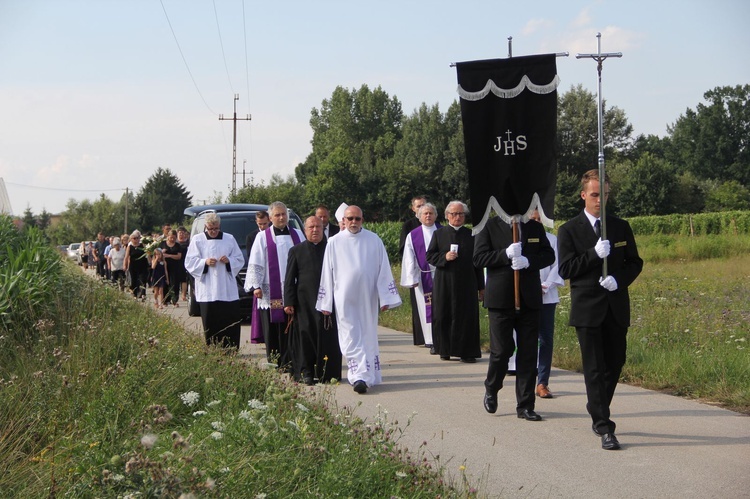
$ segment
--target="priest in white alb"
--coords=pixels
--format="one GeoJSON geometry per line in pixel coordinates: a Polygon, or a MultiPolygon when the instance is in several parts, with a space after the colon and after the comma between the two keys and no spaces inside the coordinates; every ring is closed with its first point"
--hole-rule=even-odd
{"type": "Polygon", "coordinates": [[[272,202],[268,209],[272,225],[257,235],[249,252],[247,273],[244,288],[248,292],[252,291],[257,300],[257,306],[260,312],[268,362],[276,363],[283,369],[291,369],[291,352],[289,352],[289,336],[286,330],[287,317],[284,312],[283,295],[283,282],[285,277],[289,250],[295,245],[306,240],[303,232],[288,225],[288,211],[284,202],[272,202]]]}
{"type": "Polygon", "coordinates": [[[347,361],[347,377],[355,392],[362,394],[370,387],[382,382],[377,333],[378,312],[399,306],[401,302],[391,270],[386,250],[382,241],[375,233],[362,228],[363,212],[358,206],[348,206],[344,212],[345,229],[329,240],[325,252],[319,293],[316,308],[327,316],[335,309],[341,350],[347,361]]]}
{"type": "Polygon", "coordinates": [[[217,343],[225,347],[239,348],[241,321],[236,277],[244,263],[244,257],[240,248],[233,236],[220,230],[220,216],[211,212],[205,218],[205,231],[192,237],[185,260],[185,267],[195,280],[195,298],[199,305],[205,337],[207,344],[217,343]]]}
{"type": "Polygon", "coordinates": [[[435,269],[426,259],[426,251],[430,244],[433,235],[440,225],[436,223],[437,213],[435,205],[431,203],[425,203],[418,209],[417,216],[421,224],[409,232],[405,240],[402,262],[401,285],[410,288],[414,288],[417,308],[412,310],[412,314],[417,314],[422,331],[425,346],[430,349],[431,355],[436,355],[437,351],[433,343],[432,326],[432,301],[433,281],[435,269]]]}

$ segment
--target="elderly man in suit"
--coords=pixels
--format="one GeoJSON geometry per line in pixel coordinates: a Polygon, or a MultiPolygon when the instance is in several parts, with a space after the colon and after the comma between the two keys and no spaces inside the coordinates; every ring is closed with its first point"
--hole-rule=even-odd
{"type": "Polygon", "coordinates": [[[512,226],[497,216],[489,220],[484,228],[475,238],[473,261],[475,267],[487,269],[487,279],[484,296],[484,306],[488,308],[490,331],[490,356],[485,388],[484,407],[487,412],[495,413],[497,409],[497,392],[501,389],[508,370],[508,361],[513,354],[516,345],[513,338],[513,329],[517,334],[516,381],[517,417],[529,421],[539,421],[543,418],[534,411],[537,361],[537,344],[542,298],[539,270],[552,264],[556,257],[541,223],[531,219],[524,223],[519,223],[520,236],[518,242],[514,242],[512,226]],[[516,309],[514,278],[516,270],[519,274],[519,303],[516,309]]]}
{"type": "Polygon", "coordinates": [[[612,216],[606,216],[606,239],[601,239],[601,206],[609,194],[609,180],[605,178],[602,192],[598,170],[590,170],[583,175],[581,182],[581,194],[585,207],[581,213],[561,226],[558,233],[559,273],[561,277],[570,280],[571,298],[570,325],[575,327],[580,345],[587,396],[587,409],[592,419],[592,430],[601,437],[602,448],[608,450],[620,449],[620,445],[615,435],[615,424],[610,418],[610,406],[619,377],[626,358],[626,336],[630,321],[630,308],[628,286],[640,275],[644,261],[639,257],[632,230],[626,221],[612,216]],[[603,276],[603,259],[607,260],[607,276],[603,276]]]}

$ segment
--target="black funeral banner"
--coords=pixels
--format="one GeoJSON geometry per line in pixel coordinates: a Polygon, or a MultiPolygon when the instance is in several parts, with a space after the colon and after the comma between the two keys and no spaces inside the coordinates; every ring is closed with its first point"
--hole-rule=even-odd
{"type": "Polygon", "coordinates": [[[556,180],[557,87],[559,82],[556,72],[556,55],[551,54],[457,63],[457,75],[470,189],[470,201],[474,234],[481,230],[493,210],[508,223],[515,219],[526,222],[537,206],[544,225],[552,226],[556,180]]]}

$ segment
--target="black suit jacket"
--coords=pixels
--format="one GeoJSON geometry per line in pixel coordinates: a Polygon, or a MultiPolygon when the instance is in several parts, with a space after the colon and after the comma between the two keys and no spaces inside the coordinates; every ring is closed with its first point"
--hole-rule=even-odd
{"type": "MultiPolygon", "coordinates": [[[[507,257],[506,250],[513,242],[512,229],[511,225],[496,217],[489,220],[484,228],[475,238],[473,262],[476,267],[487,267],[487,279],[484,297],[484,306],[488,308],[513,309],[515,305],[514,272],[511,267],[512,260],[507,257]]],[[[519,271],[520,283],[521,306],[532,309],[540,309],[542,304],[542,294],[539,270],[552,264],[555,260],[555,253],[548,240],[543,225],[533,220],[520,224],[521,231],[522,253],[529,261],[529,267],[519,271]]]]}
{"type": "Polygon", "coordinates": [[[558,232],[558,250],[559,260],[558,267],[560,276],[570,280],[571,298],[571,308],[569,325],[579,327],[596,327],[602,324],[609,308],[620,325],[627,328],[630,324],[630,309],[628,287],[642,271],[643,261],[639,256],[632,229],[626,221],[612,216],[606,216],[607,238],[610,242],[610,254],[607,258],[608,272],[617,282],[619,288],[613,292],[606,291],[599,283],[602,273],[603,260],[597,256],[594,247],[598,239],[584,211],[561,226],[558,232]]]}
{"type": "Polygon", "coordinates": [[[400,233],[399,248],[399,257],[403,259],[403,255],[405,246],[405,242],[408,235],[412,230],[421,225],[420,221],[417,217],[413,217],[403,223],[402,228],[400,233]]]}
{"type": "Polygon", "coordinates": [[[328,233],[327,237],[329,238],[337,234],[340,230],[339,226],[331,223],[329,221],[328,228],[328,233]]]}

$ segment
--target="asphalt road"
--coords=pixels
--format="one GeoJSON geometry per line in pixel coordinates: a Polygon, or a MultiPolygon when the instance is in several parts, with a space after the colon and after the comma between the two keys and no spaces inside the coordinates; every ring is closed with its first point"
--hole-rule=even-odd
{"type": "MultiPolygon", "coordinates": [[[[384,415],[391,424],[399,423],[399,444],[442,465],[447,476],[459,481],[463,472],[483,497],[566,498],[717,498],[750,497],[750,417],[689,400],[621,384],[615,394],[612,411],[622,449],[618,451],[601,450],[600,439],[591,432],[591,421],[585,411],[585,388],[581,374],[554,369],[549,383],[555,399],[537,399],[536,409],[545,420],[532,423],[515,417],[514,377],[506,378],[506,387],[499,392],[499,408],[496,414],[486,414],[482,404],[487,357],[473,364],[439,360],[422,347],[413,346],[410,335],[381,327],[379,334],[384,384],[370,388],[365,395],[356,395],[346,381],[334,389],[337,407],[352,407],[356,415],[370,422],[384,415]]],[[[249,326],[242,326],[241,352],[251,359],[264,359],[263,345],[249,344],[249,326]]],[[[188,329],[200,333],[200,318],[188,318],[184,305],[177,309],[170,307],[162,312],[184,322],[188,329]]]]}

